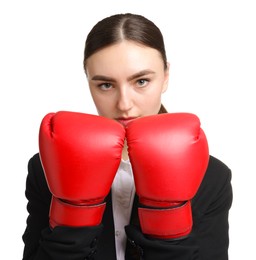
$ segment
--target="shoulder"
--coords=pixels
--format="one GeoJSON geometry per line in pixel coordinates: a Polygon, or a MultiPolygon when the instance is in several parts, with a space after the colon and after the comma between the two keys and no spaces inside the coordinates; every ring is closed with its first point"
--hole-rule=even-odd
{"type": "Polygon", "coordinates": [[[40,182],[42,181],[43,183],[45,180],[44,173],[40,158],[39,153],[37,153],[30,158],[28,162],[28,179],[30,179],[36,181],[36,180],[40,182]]]}
{"type": "Polygon", "coordinates": [[[194,199],[192,203],[195,212],[199,214],[205,214],[205,212],[209,212],[214,209],[216,212],[220,210],[227,210],[231,207],[232,201],[231,170],[227,165],[218,159],[212,156],[210,156],[208,167],[205,174],[204,178],[194,199]]]}
{"type": "Polygon", "coordinates": [[[26,193],[28,197],[29,195],[30,194],[34,194],[32,195],[43,193],[47,200],[49,200],[51,196],[45,177],[44,173],[39,154],[37,153],[30,158],[28,162],[28,173],[26,183],[26,193]]]}
{"type": "Polygon", "coordinates": [[[226,183],[226,182],[230,182],[231,178],[231,169],[224,163],[218,159],[212,156],[210,156],[210,157],[205,177],[202,184],[205,182],[210,184],[216,188],[226,183]]]}
{"type": "Polygon", "coordinates": [[[39,153],[34,154],[29,160],[28,165],[29,170],[40,170],[38,171],[43,172],[43,170],[40,158],[39,153]]]}

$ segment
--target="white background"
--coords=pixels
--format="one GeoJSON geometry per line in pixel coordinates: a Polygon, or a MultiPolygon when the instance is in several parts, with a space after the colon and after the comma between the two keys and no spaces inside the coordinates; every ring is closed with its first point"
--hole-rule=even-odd
{"type": "Polygon", "coordinates": [[[52,111],[67,110],[97,113],[91,100],[82,66],[84,42],[87,34],[91,28],[98,20],[115,13],[126,12],[138,13],[146,16],[157,24],[164,34],[168,58],[171,64],[171,71],[169,88],[162,101],[170,112],[192,112],[198,114],[201,119],[202,125],[208,137],[211,154],[225,162],[233,171],[234,202],[230,214],[230,259],[256,259],[255,246],[256,195],[255,168],[256,153],[255,100],[256,74],[256,11],[253,0],[230,1],[226,0],[209,1],[205,0],[167,0],[151,1],[147,0],[107,1],[28,0],[8,0],[0,2],[0,110],[1,116],[0,139],[0,172],[1,176],[0,189],[1,206],[0,219],[1,258],[14,260],[22,258],[23,243],[21,238],[26,225],[26,200],[24,194],[28,159],[38,151],[37,137],[39,124],[45,114],[52,111]]]}

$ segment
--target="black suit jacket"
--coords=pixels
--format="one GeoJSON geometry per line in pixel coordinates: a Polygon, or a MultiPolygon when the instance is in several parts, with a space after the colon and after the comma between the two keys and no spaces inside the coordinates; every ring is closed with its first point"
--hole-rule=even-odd
{"type": "MultiPolygon", "coordinates": [[[[169,241],[165,241],[147,238],[141,232],[137,214],[138,198],[136,195],[134,201],[131,222],[126,228],[127,239],[126,259],[130,260],[135,259],[158,260],[173,260],[177,259],[182,260],[228,260],[229,231],[228,216],[232,201],[231,172],[227,166],[217,159],[211,156],[206,174],[197,193],[192,202],[193,218],[193,231],[188,237],[180,240],[169,241]]],[[[113,214],[112,210],[111,193],[106,197],[107,205],[103,218],[102,224],[96,227],[73,228],[67,227],[57,227],[52,230],[49,227],[49,220],[48,216],[51,199],[51,194],[49,191],[38,154],[36,154],[30,160],[28,164],[28,174],[26,184],[26,196],[28,200],[27,209],[29,213],[27,220],[27,224],[26,229],[23,235],[24,249],[23,260],[80,260],[85,259],[108,260],[112,260],[116,259],[113,214]]]]}

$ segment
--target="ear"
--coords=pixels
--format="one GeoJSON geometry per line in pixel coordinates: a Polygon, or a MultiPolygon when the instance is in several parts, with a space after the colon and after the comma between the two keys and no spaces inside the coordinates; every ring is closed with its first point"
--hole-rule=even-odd
{"type": "Polygon", "coordinates": [[[162,93],[163,93],[168,89],[169,79],[170,64],[171,63],[167,62],[167,69],[166,67],[164,74],[165,72],[165,76],[163,77],[165,77],[162,89],[162,93]]]}

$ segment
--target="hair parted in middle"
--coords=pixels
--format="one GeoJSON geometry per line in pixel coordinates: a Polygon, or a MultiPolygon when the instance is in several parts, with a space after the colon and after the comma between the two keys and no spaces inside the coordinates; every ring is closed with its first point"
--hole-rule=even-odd
{"type": "MultiPolygon", "coordinates": [[[[137,14],[126,13],[124,14],[117,14],[107,17],[96,23],[89,33],[85,42],[83,66],[86,74],[86,62],[89,57],[98,51],[104,48],[122,41],[124,40],[133,41],[137,43],[158,50],[162,58],[163,62],[164,69],[167,69],[167,60],[164,41],[163,36],[159,28],[151,21],[145,17],[137,14]]],[[[167,111],[162,104],[158,113],[167,113],[167,111]]]]}

